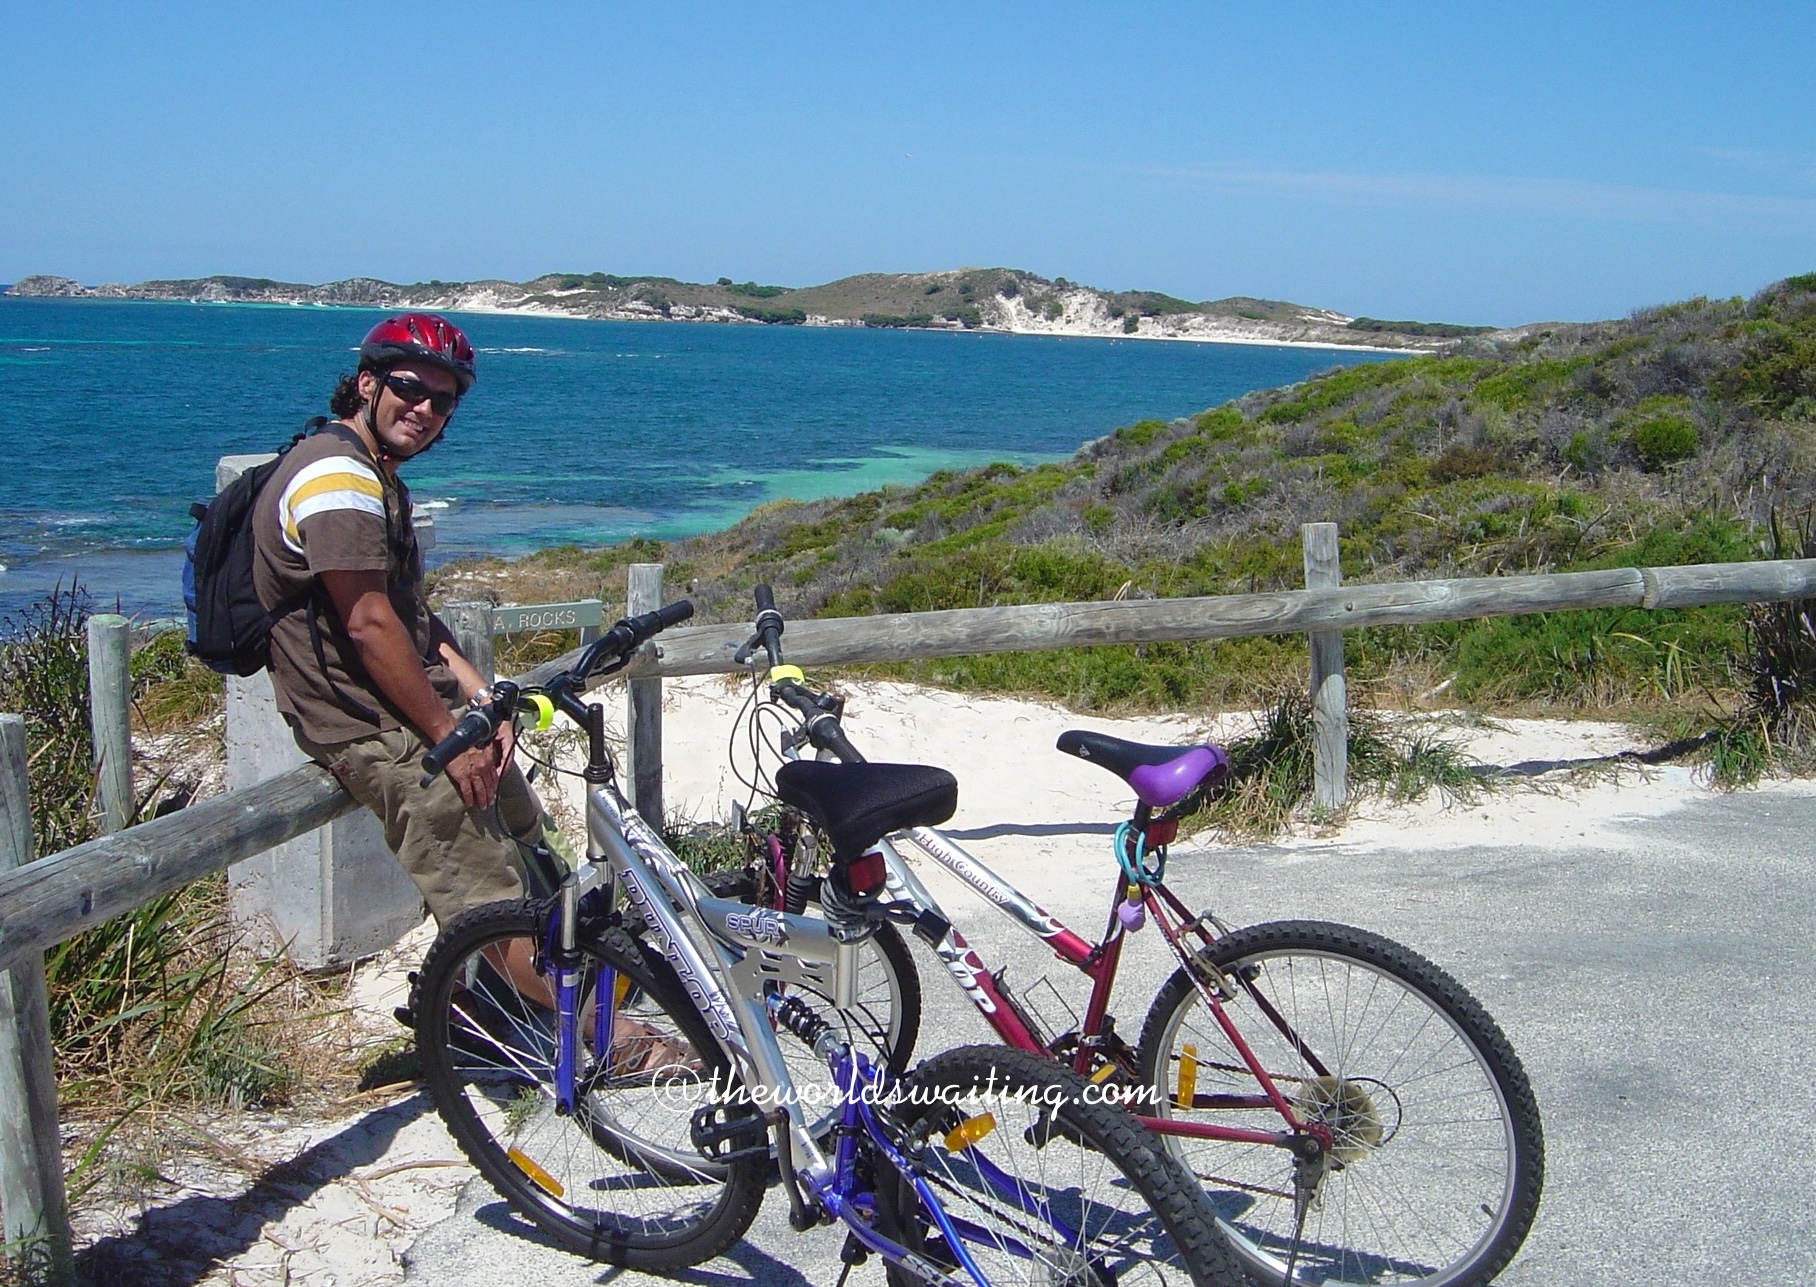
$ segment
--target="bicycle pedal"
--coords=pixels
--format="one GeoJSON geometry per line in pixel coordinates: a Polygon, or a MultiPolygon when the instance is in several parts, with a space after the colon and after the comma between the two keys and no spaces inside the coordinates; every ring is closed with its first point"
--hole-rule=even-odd
{"type": "Polygon", "coordinates": [[[415,1017],[409,1006],[397,1006],[392,1012],[395,1020],[404,1027],[414,1029],[415,1017]]]}
{"type": "Polygon", "coordinates": [[[727,1120],[715,1120],[723,1110],[721,1105],[706,1105],[694,1111],[690,1118],[690,1136],[693,1146],[708,1160],[727,1163],[750,1157],[767,1157],[769,1150],[767,1130],[760,1116],[753,1115],[727,1120]],[[732,1148],[723,1147],[741,1137],[748,1137],[754,1133],[758,1136],[758,1143],[732,1148]]]}

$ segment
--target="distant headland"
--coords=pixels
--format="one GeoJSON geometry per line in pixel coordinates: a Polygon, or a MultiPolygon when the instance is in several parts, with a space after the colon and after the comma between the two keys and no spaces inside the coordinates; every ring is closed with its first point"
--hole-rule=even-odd
{"type": "Polygon", "coordinates": [[[380,307],[415,307],[459,311],[493,311],[614,320],[662,320],[735,324],[926,329],[1418,351],[1443,349],[1460,336],[1491,332],[1493,328],[1355,318],[1330,310],[1244,296],[1194,303],[1154,291],[1107,291],[1019,270],[988,268],[900,274],[862,274],[815,286],[795,288],[721,279],[709,285],[663,277],[627,277],[602,273],[545,275],[529,281],[422,282],[402,285],[364,277],[318,285],[233,276],[90,286],[57,276],[27,276],[4,292],[11,296],[380,307]]]}

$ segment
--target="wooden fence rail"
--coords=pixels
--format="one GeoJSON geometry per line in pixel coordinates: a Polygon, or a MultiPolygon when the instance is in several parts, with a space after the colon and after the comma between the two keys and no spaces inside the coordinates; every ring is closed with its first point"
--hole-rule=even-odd
{"type": "MultiPolygon", "coordinates": [[[[1085,646],[1210,639],[1420,624],[1592,608],[1625,607],[1656,609],[1816,597],[1816,560],[1777,561],[1355,585],[1334,588],[1208,597],[1009,606],[789,622],[786,634],[788,660],[799,665],[881,662],[1085,646]]],[[[659,636],[655,654],[637,660],[625,673],[633,677],[662,677],[734,672],[733,652],[749,636],[747,624],[678,627],[659,636]]],[[[523,681],[537,683],[573,663],[577,650],[528,671],[523,681]]]]}

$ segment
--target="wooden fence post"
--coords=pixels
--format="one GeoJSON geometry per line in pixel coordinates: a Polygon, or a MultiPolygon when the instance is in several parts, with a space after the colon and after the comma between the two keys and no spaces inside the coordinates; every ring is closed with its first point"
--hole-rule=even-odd
{"type": "MultiPolygon", "coordinates": [[[[72,1249],[64,1183],[46,988],[41,952],[27,952],[0,974],[0,1215],[15,1277],[27,1281],[73,1282],[72,1249]]],[[[0,873],[32,861],[33,851],[25,730],[21,716],[0,714],[0,873]]]]}
{"type": "Polygon", "coordinates": [[[490,684],[496,679],[495,666],[492,606],[488,603],[458,602],[444,604],[441,614],[448,624],[461,651],[490,684]]]}
{"type": "MultiPolygon", "coordinates": [[[[1314,729],[1314,804],[1322,809],[1341,809],[1347,801],[1347,715],[1343,632],[1339,630],[1310,632],[1310,692],[1314,729]]],[[[1337,524],[1326,522],[1301,525],[1306,589],[1338,588],[1341,583],[1337,524]]]]}
{"type": "Polygon", "coordinates": [[[130,730],[129,623],[124,616],[109,613],[90,616],[87,621],[88,665],[93,756],[102,833],[111,834],[131,824],[136,804],[133,788],[130,730]]]}
{"type": "MultiPolygon", "coordinates": [[[[627,681],[626,779],[631,784],[631,801],[641,816],[659,831],[663,825],[662,768],[662,681],[658,678],[641,678],[627,681]]],[[[636,563],[628,568],[626,616],[635,616],[662,607],[664,565],[657,563],[636,563]]]]}

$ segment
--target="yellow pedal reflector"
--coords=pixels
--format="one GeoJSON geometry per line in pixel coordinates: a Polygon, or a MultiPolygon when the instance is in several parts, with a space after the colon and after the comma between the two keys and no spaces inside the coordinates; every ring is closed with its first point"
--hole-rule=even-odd
{"type": "Polygon", "coordinates": [[[522,698],[522,703],[535,712],[534,731],[545,731],[551,726],[555,712],[552,700],[541,694],[528,694],[522,698]]]}
{"type": "Polygon", "coordinates": [[[1091,1075],[1090,1081],[1101,1084],[1115,1074],[1117,1067],[1113,1064],[1107,1064],[1091,1075]]]}
{"type": "Polygon", "coordinates": [[[997,1127],[997,1122],[993,1115],[987,1112],[969,1118],[947,1132],[944,1138],[944,1146],[950,1152],[957,1152],[976,1143],[985,1137],[997,1127]]]}
{"type": "Polygon", "coordinates": [[[1179,1065],[1175,1106],[1184,1109],[1192,1109],[1195,1096],[1198,1065],[1197,1052],[1195,1044],[1187,1043],[1183,1047],[1179,1060],[1179,1065]]]}
{"type": "Polygon", "coordinates": [[[564,1187],[539,1165],[518,1149],[512,1148],[507,1151],[507,1158],[540,1188],[558,1199],[564,1196],[564,1187]]]}
{"type": "Polygon", "coordinates": [[[614,1008],[621,1006],[631,986],[631,981],[628,975],[621,971],[617,974],[614,986],[614,1008]]]}

